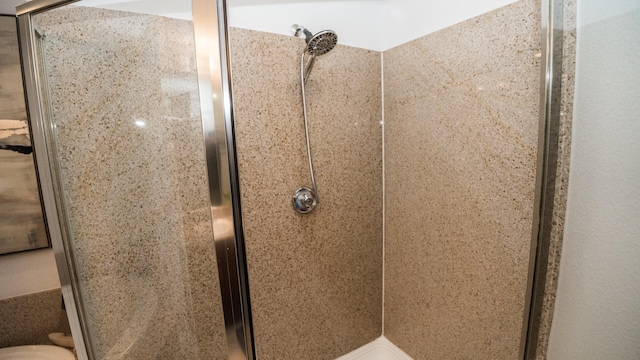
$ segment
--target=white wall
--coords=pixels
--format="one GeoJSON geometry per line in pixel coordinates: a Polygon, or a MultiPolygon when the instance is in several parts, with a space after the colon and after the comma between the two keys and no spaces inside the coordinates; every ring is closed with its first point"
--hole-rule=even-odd
{"type": "MultiPolygon", "coordinates": [[[[228,18],[230,26],[291,36],[290,29],[291,25],[296,24],[304,26],[314,33],[323,30],[330,29],[336,31],[339,36],[339,43],[368,49],[381,50],[383,25],[382,0],[336,0],[332,1],[314,0],[227,0],[228,8],[228,18]]],[[[89,6],[134,12],[152,14],[183,19],[191,19],[191,0],[133,0],[84,0],[77,4],[84,6],[89,6]]]]}
{"type": "Polygon", "coordinates": [[[289,27],[293,24],[298,24],[303,26],[313,33],[327,29],[334,30],[338,35],[340,44],[379,51],[382,50],[382,37],[384,32],[382,7],[383,1],[379,0],[363,1],[326,1],[281,3],[277,4],[252,6],[233,6],[234,1],[230,0],[229,21],[230,26],[286,35],[291,35],[289,27]]]}
{"type": "Polygon", "coordinates": [[[245,0],[230,0],[229,21],[231,26],[287,35],[290,35],[289,26],[295,23],[305,26],[313,32],[328,29],[336,31],[339,36],[339,43],[346,45],[379,51],[383,51],[430,33],[514,2],[516,0],[449,0],[445,1],[431,0],[395,0],[343,1],[269,1],[257,6],[252,4],[257,2],[245,0]],[[237,6],[246,3],[250,5],[237,6]]]}
{"type": "Polygon", "coordinates": [[[573,138],[567,213],[556,304],[548,352],[548,360],[563,360],[640,359],[640,60],[640,2],[636,0],[578,0],[578,28],[575,107],[574,111],[573,138]]]}
{"type": "Polygon", "coordinates": [[[15,7],[20,4],[26,2],[25,0],[0,0],[0,14],[7,15],[15,15],[15,7]]]}
{"type": "Polygon", "coordinates": [[[46,249],[42,250],[36,250],[0,256],[0,300],[7,298],[60,288],[60,284],[52,249],[46,249]]]}
{"type": "MultiPolygon", "coordinates": [[[[230,26],[286,35],[290,35],[290,25],[297,24],[304,26],[313,33],[330,28],[338,33],[340,44],[379,51],[383,51],[427,34],[509,4],[516,0],[322,0],[227,0],[229,11],[229,22],[230,26]]],[[[190,0],[164,0],[160,2],[156,0],[83,0],[80,5],[152,14],[185,19],[190,19],[190,0]]]]}
{"type": "Polygon", "coordinates": [[[384,34],[382,48],[386,50],[425,35],[447,27],[509,4],[517,0],[482,0],[478,1],[470,0],[423,1],[419,0],[385,0],[383,4],[384,10],[384,34]]]}

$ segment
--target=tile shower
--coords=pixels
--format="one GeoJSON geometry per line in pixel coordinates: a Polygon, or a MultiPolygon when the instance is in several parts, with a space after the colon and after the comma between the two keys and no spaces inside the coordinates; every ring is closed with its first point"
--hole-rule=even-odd
{"type": "MultiPolygon", "coordinates": [[[[510,359],[517,357],[524,311],[535,182],[540,63],[540,3],[533,0],[523,0],[382,52],[341,45],[318,60],[307,86],[315,168],[322,202],[314,213],[302,217],[291,209],[290,196],[297,186],[308,183],[301,112],[298,62],[303,39],[232,27],[230,41],[237,151],[255,342],[260,359],[334,359],[384,335],[414,359],[483,358],[510,359]]],[[[44,52],[52,113],[57,125],[56,143],[80,286],[93,347],[99,359],[227,358],[208,203],[192,26],[189,21],[96,8],[68,7],[36,16],[37,26],[45,33],[44,52]]]]}

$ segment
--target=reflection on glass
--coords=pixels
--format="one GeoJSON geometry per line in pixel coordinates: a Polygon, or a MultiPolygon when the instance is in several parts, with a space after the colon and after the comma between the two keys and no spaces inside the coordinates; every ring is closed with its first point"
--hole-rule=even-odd
{"type": "Polygon", "coordinates": [[[47,247],[49,244],[42,211],[34,163],[33,153],[24,99],[15,18],[10,16],[0,16],[0,254],[10,253],[47,247]]]}
{"type": "MultiPolygon", "coordinates": [[[[33,22],[43,35],[40,71],[47,85],[48,120],[56,128],[50,139],[56,164],[68,222],[68,232],[90,337],[96,359],[227,359],[215,260],[203,148],[192,23],[187,20],[143,13],[145,8],[164,9],[166,15],[172,8],[148,3],[140,8],[110,9],[108,3],[82,2],[36,15],[33,22]]],[[[172,2],[189,11],[191,1],[172,2]]]]}

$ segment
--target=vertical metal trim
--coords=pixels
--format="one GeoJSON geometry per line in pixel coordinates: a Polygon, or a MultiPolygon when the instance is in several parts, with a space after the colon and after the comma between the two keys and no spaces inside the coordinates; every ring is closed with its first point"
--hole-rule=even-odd
{"type": "Polygon", "coordinates": [[[35,55],[35,41],[31,13],[24,13],[18,16],[19,39],[25,94],[26,106],[31,130],[37,169],[52,246],[60,280],[61,288],[78,358],[82,360],[90,360],[94,359],[84,319],[80,297],[76,284],[75,273],[71,256],[71,250],[65,232],[65,218],[60,194],[58,190],[56,179],[55,159],[51,159],[50,149],[47,144],[47,137],[51,135],[51,124],[44,115],[41,101],[42,97],[37,59],[35,55]]]}
{"type": "Polygon", "coordinates": [[[535,360],[540,326],[540,320],[545,290],[554,201],[558,151],[558,135],[560,120],[560,97],[562,68],[563,0],[541,0],[541,79],[539,115],[540,115],[537,159],[536,186],[529,269],[519,358],[525,360],[535,360]]]}
{"type": "Polygon", "coordinates": [[[256,359],[252,331],[248,283],[241,217],[238,175],[235,148],[229,56],[229,43],[227,33],[226,4],[225,0],[193,0],[193,14],[199,87],[204,140],[209,185],[213,232],[220,282],[226,335],[230,360],[252,360],[256,359]]]}
{"type": "Polygon", "coordinates": [[[382,289],[381,300],[382,306],[381,313],[381,326],[382,324],[381,336],[385,336],[385,302],[386,288],[385,284],[386,274],[386,204],[386,184],[385,139],[385,93],[384,70],[384,51],[380,51],[380,55],[381,97],[382,102],[381,105],[381,138],[382,160],[382,175],[381,173],[382,181],[382,255],[382,289]]]}
{"type": "Polygon", "coordinates": [[[237,159],[235,136],[235,122],[233,110],[231,63],[226,0],[219,0],[218,4],[219,24],[220,33],[224,39],[221,58],[224,65],[222,69],[223,91],[225,95],[225,117],[229,165],[230,169],[230,180],[234,219],[236,242],[236,256],[237,262],[236,269],[240,291],[240,298],[235,300],[242,306],[243,331],[246,343],[247,359],[252,360],[257,358],[253,334],[252,316],[250,302],[250,292],[244,234],[242,223],[242,218],[239,175],[237,159]]]}

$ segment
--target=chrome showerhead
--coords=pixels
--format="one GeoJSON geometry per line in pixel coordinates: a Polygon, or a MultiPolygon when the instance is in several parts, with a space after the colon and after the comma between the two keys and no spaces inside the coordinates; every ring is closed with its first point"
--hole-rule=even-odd
{"type": "Polygon", "coordinates": [[[291,26],[291,31],[294,36],[305,38],[307,45],[306,50],[310,55],[315,56],[324,55],[333,49],[337,44],[338,38],[336,32],[329,30],[324,30],[319,32],[314,35],[308,30],[302,26],[295,24],[291,26]]]}
{"type": "Polygon", "coordinates": [[[327,53],[333,49],[337,44],[338,39],[337,35],[334,31],[328,30],[324,30],[314,35],[307,43],[307,51],[312,55],[316,56],[323,55],[327,53]]]}
{"type": "Polygon", "coordinates": [[[302,26],[295,24],[291,26],[291,32],[294,36],[304,38],[307,44],[303,53],[303,60],[306,53],[310,55],[307,65],[303,67],[303,77],[305,84],[308,79],[315,62],[316,57],[327,53],[333,49],[337,44],[338,38],[336,32],[329,30],[324,30],[317,33],[315,35],[302,26]]]}

